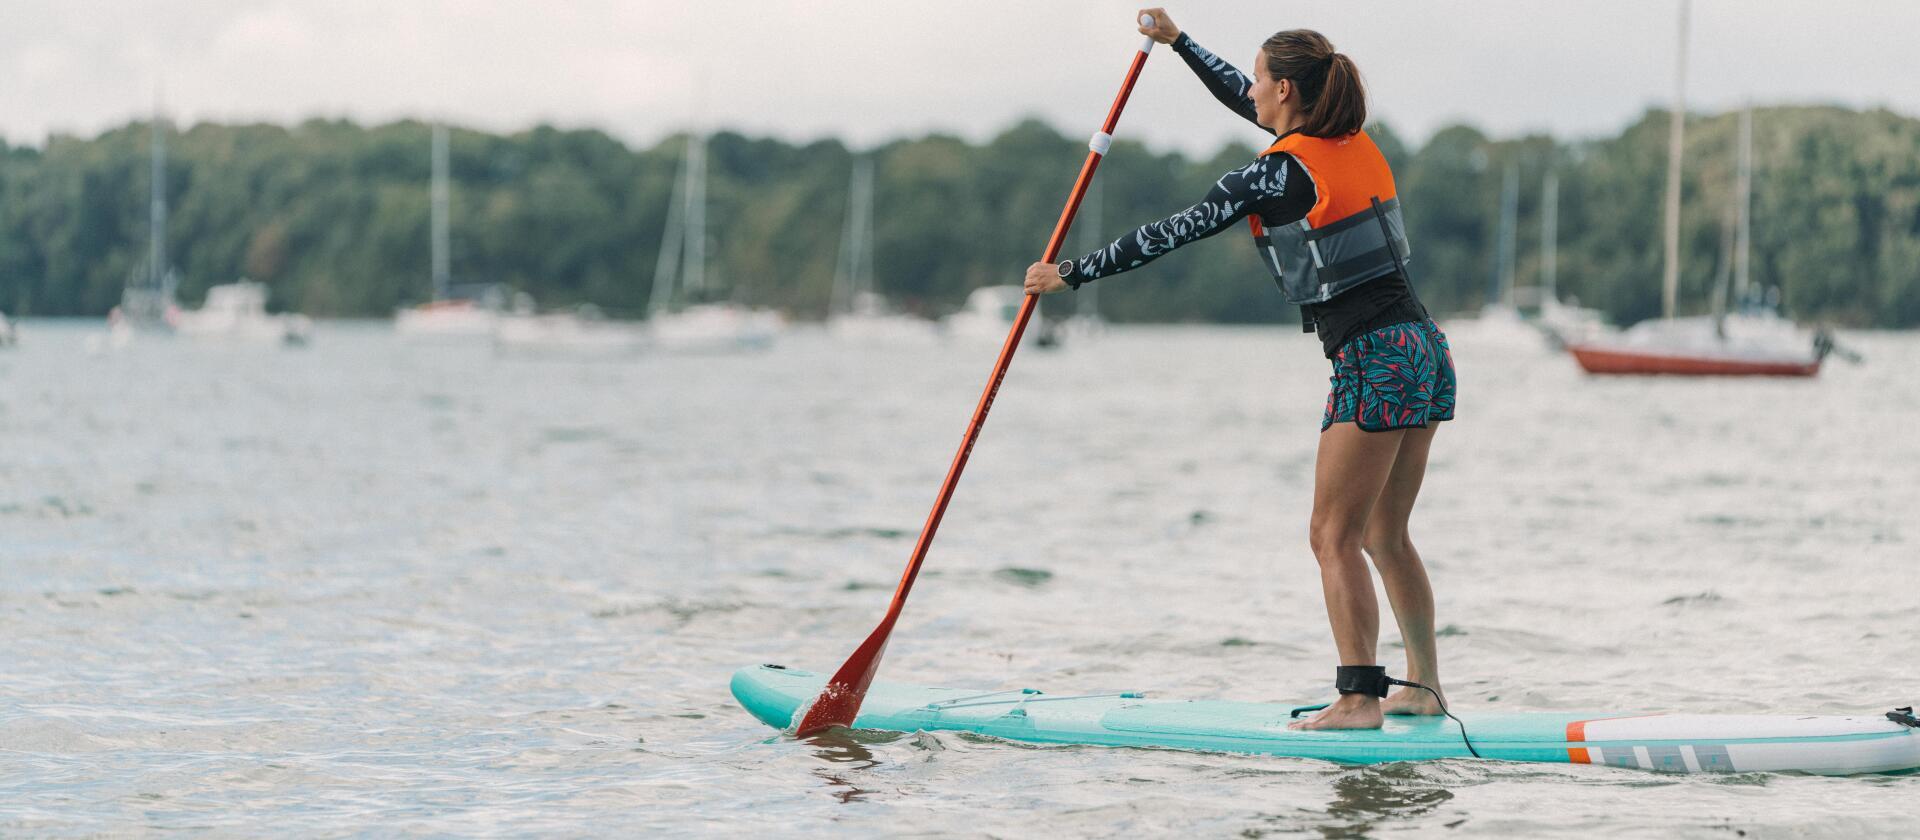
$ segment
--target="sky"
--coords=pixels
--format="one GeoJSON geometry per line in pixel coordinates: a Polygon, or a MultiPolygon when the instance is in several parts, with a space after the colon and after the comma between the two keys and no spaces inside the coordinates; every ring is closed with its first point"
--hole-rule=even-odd
{"type": "MultiPolygon", "coordinates": [[[[1110,102],[1140,37],[1132,29],[1137,3],[884,0],[638,0],[330,0],[125,0],[0,0],[0,136],[15,144],[41,144],[51,132],[87,135],[149,114],[157,98],[174,121],[294,121],[315,115],[378,122],[419,116],[498,132],[541,124],[600,128],[641,147],[694,125],[802,141],[834,136],[861,147],[936,131],[982,140],[1026,116],[1038,116],[1068,134],[1092,133],[1110,102]]],[[[1245,68],[1265,36],[1284,28],[1317,28],[1357,62],[1369,86],[1373,113],[1416,143],[1450,122],[1468,122],[1500,137],[1540,131],[1568,138],[1608,135],[1672,98],[1678,0],[1346,2],[1211,0],[1167,7],[1173,20],[1200,43],[1245,68]]],[[[1743,104],[1833,103],[1920,115],[1920,66],[1911,41],[1920,28],[1920,3],[1901,0],[1693,0],[1687,92],[1690,111],[1720,111],[1743,104]]],[[[1209,153],[1231,140],[1257,142],[1259,133],[1215,105],[1176,56],[1157,47],[1117,132],[1159,148],[1209,153]]]]}

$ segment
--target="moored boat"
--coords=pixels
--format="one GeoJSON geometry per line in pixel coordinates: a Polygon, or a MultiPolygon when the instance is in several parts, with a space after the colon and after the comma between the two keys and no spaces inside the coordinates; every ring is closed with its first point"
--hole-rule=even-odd
{"type": "Polygon", "coordinates": [[[1646,320],[1623,331],[1599,333],[1566,344],[1581,369],[1593,374],[1644,374],[1702,376],[1815,376],[1826,356],[1835,349],[1831,334],[1798,326],[1780,314],[1777,289],[1767,292],[1764,302],[1750,284],[1752,146],[1752,109],[1742,110],[1737,135],[1737,178],[1726,233],[1721,279],[1712,296],[1714,315],[1675,318],[1680,269],[1681,162],[1683,150],[1687,4],[1681,3],[1679,50],[1675,102],[1670,118],[1665,227],[1662,318],[1646,320]]]}
{"type": "Polygon", "coordinates": [[[1827,333],[1807,331],[1778,316],[1759,314],[1668,319],[1650,319],[1621,332],[1569,343],[1567,348],[1584,371],[1595,374],[1626,374],[1720,376],[1815,376],[1833,345],[1827,333]]]}
{"type": "Polygon", "coordinates": [[[678,181],[670,202],[650,295],[647,323],[648,342],[654,349],[672,352],[710,353],[768,349],[786,326],[785,318],[775,311],[734,302],[712,300],[713,289],[708,288],[706,205],[707,173],[705,137],[690,134],[678,181]]]}
{"type": "Polygon", "coordinates": [[[394,315],[395,331],[403,337],[413,339],[479,339],[492,336],[502,306],[502,294],[496,285],[481,283],[455,284],[451,272],[450,221],[450,133],[444,124],[435,124],[431,134],[430,219],[430,301],[397,309],[394,315]]]}
{"type": "MultiPolygon", "coordinates": [[[[1003,342],[1014,324],[1025,295],[1023,287],[1015,285],[979,287],[971,291],[962,310],[946,317],[942,323],[946,335],[956,340],[986,342],[1003,342]]],[[[1036,307],[1022,336],[1023,345],[1051,346],[1060,340],[1053,326],[1036,307]]]]}
{"type": "Polygon", "coordinates": [[[300,314],[270,314],[266,308],[268,293],[263,284],[243,279],[236,283],[212,286],[208,289],[204,303],[199,309],[179,311],[174,318],[174,327],[180,334],[207,338],[304,344],[311,335],[311,320],[300,314]]]}

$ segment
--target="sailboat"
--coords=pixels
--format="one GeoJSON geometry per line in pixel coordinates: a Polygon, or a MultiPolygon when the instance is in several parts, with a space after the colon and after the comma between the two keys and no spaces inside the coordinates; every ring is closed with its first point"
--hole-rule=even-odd
{"type": "Polygon", "coordinates": [[[449,168],[449,136],[445,124],[435,124],[432,129],[432,164],[430,188],[431,211],[431,302],[400,308],[395,312],[395,329],[400,335],[413,338],[480,338],[492,334],[500,302],[498,290],[490,285],[456,290],[450,275],[449,168]]]}
{"type": "Polygon", "coordinates": [[[1497,221],[1494,261],[1485,303],[1476,317],[1469,320],[1448,321],[1445,331],[1458,347],[1490,346],[1508,350],[1539,347],[1540,332],[1524,317],[1518,305],[1520,295],[1515,283],[1517,271],[1517,227],[1519,192],[1519,164],[1510,160],[1504,168],[1497,221]]]}
{"type": "Polygon", "coordinates": [[[277,342],[289,345],[305,345],[311,336],[312,322],[306,316],[295,313],[271,314],[265,309],[269,291],[264,284],[242,278],[234,283],[211,286],[207,291],[203,305],[198,309],[179,312],[175,318],[175,328],[182,335],[224,340],[277,342]]]}
{"type": "Polygon", "coordinates": [[[841,341],[893,344],[930,341],[935,335],[932,322],[891,311],[884,297],[876,291],[874,282],[873,163],[869,156],[860,156],[854,160],[849,191],[849,203],[830,301],[830,312],[827,322],[828,334],[841,341]]]}
{"type": "Polygon", "coordinates": [[[633,324],[609,319],[593,304],[583,304],[569,311],[543,313],[536,311],[531,296],[521,293],[516,296],[514,307],[496,319],[493,332],[495,351],[503,355],[563,357],[615,357],[633,354],[644,347],[645,334],[633,324]]]}
{"type": "MultiPolygon", "coordinates": [[[[1006,341],[1026,296],[1023,284],[979,287],[971,290],[962,308],[942,318],[941,327],[946,337],[952,340],[981,343],[1000,343],[1006,341]]],[[[1044,348],[1057,348],[1064,339],[1057,321],[1046,317],[1041,306],[1035,306],[1021,339],[1022,345],[1044,348]]],[[[1083,286],[1076,294],[1085,295],[1096,283],[1083,286]]]]}
{"type": "Polygon", "coordinates": [[[690,134],[680,178],[671,202],[650,296],[648,333],[655,349],[685,352],[725,352],[768,348],[785,323],[778,313],[727,302],[692,302],[675,305],[676,290],[683,291],[686,296],[698,296],[706,291],[706,196],[707,174],[705,136],[690,134]]]}
{"type": "MultiPolygon", "coordinates": [[[[959,341],[989,343],[1004,342],[1016,320],[1026,294],[1023,285],[999,285],[976,288],[970,292],[961,310],[945,317],[942,322],[943,331],[948,338],[959,341]]],[[[1063,340],[1054,320],[1046,319],[1036,306],[1022,337],[1022,345],[1046,348],[1057,347],[1063,340]]]]}
{"type": "Polygon", "coordinates": [[[150,153],[150,202],[148,255],[145,261],[134,269],[123,292],[121,303],[109,311],[108,320],[115,342],[126,342],[134,332],[171,332],[179,312],[175,297],[179,276],[169,262],[166,245],[167,222],[165,121],[156,106],[151,126],[150,153]]]}
{"type": "Polygon", "coordinates": [[[1734,205],[1736,234],[1732,257],[1734,297],[1743,302],[1732,313],[1716,300],[1717,315],[1680,318],[1675,316],[1679,271],[1680,199],[1688,4],[1681,0],[1676,85],[1669,137],[1662,318],[1643,321],[1622,332],[1571,343],[1567,347],[1582,368],[1592,374],[1653,374],[1814,376],[1834,347],[1830,334],[1802,329],[1777,313],[1748,303],[1750,234],[1751,108],[1742,112],[1739,135],[1739,172],[1734,205]]]}
{"type": "MultiPolygon", "coordinates": [[[[1099,290],[1102,284],[1095,282],[1084,284],[1070,296],[1074,299],[1074,313],[1061,321],[1059,331],[1066,337],[1077,341],[1095,337],[1105,333],[1107,325],[1099,310],[1099,290]]],[[[1076,223],[1080,252],[1087,253],[1108,244],[1101,236],[1104,199],[1101,179],[1095,177],[1083,198],[1079,218],[1076,223]]]]}
{"type": "Polygon", "coordinates": [[[1562,302],[1557,287],[1557,258],[1558,174],[1550,168],[1546,173],[1542,184],[1541,269],[1538,312],[1534,323],[1554,348],[1564,348],[1569,344],[1594,339],[1607,329],[1605,315],[1598,310],[1580,306],[1577,302],[1562,302]]]}

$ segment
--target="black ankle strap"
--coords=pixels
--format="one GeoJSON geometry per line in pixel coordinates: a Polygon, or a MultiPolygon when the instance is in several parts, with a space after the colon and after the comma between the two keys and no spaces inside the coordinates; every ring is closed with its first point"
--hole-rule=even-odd
{"type": "Polygon", "coordinates": [[[1390,681],[1383,666],[1343,666],[1336,667],[1336,688],[1341,695],[1362,694],[1382,698],[1387,696],[1390,681]]]}

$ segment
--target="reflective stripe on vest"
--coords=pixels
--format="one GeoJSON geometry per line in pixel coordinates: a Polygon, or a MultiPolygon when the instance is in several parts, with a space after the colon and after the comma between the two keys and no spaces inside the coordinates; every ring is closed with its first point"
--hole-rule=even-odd
{"type": "Polygon", "coordinates": [[[1293,133],[1278,140],[1261,155],[1288,153],[1305,169],[1316,190],[1316,202],[1304,219],[1276,228],[1266,228],[1256,214],[1248,218],[1263,263],[1273,275],[1287,301],[1294,304],[1321,303],[1355,286],[1395,271],[1410,253],[1391,170],[1373,142],[1364,131],[1342,138],[1317,138],[1293,133]],[[1377,197],[1383,217],[1375,212],[1372,204],[1377,197]]]}

